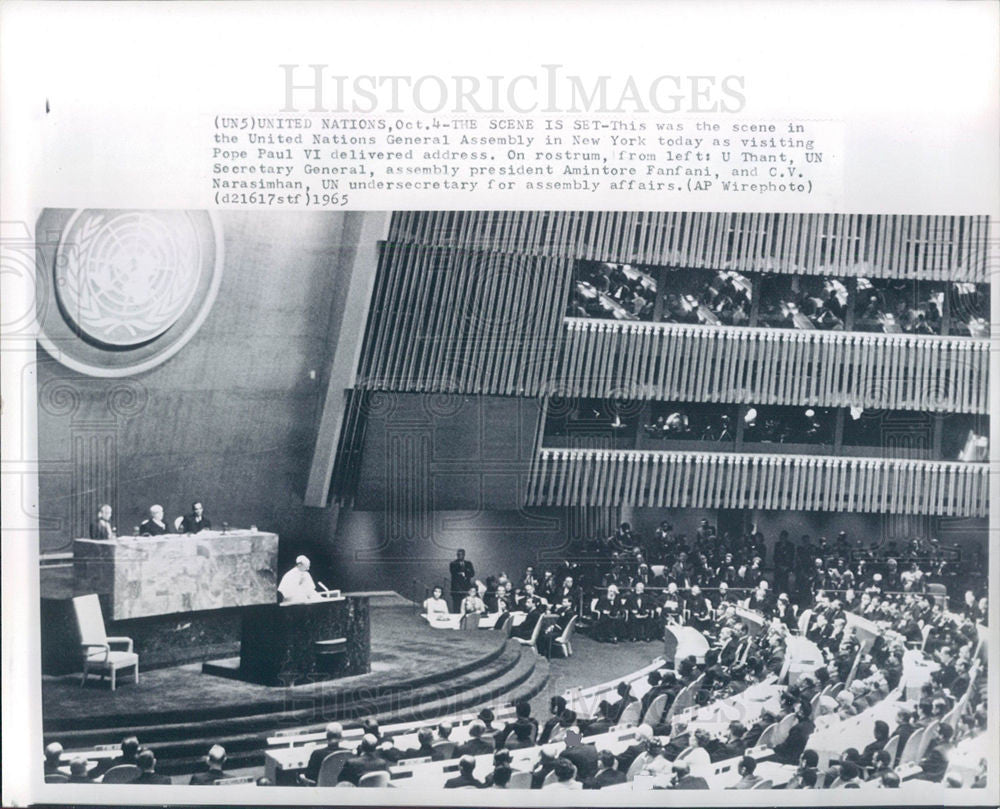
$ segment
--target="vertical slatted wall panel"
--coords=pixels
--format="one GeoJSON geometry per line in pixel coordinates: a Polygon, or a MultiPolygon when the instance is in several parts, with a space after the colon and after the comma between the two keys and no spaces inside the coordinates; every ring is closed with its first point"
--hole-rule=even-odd
{"type": "Polygon", "coordinates": [[[388,243],[383,246],[356,388],[536,396],[551,375],[550,367],[559,344],[572,263],[569,259],[388,243]]]}
{"type": "Polygon", "coordinates": [[[806,456],[684,452],[654,452],[544,449],[539,454],[533,469],[529,505],[648,506],[663,508],[748,508],[907,513],[963,517],[986,517],[988,510],[989,469],[988,465],[906,460],[842,458],[806,456]],[[588,487],[588,481],[602,481],[600,487],[588,487]]]}
{"type": "Polygon", "coordinates": [[[933,280],[987,282],[988,233],[986,216],[957,217],[865,215],[688,213],[650,212],[624,215],[610,212],[443,212],[401,213],[392,218],[390,241],[569,258],[739,270],[933,280]]]}
{"type": "Polygon", "coordinates": [[[926,411],[988,413],[987,385],[989,341],[983,339],[863,334],[859,333],[777,330],[673,324],[642,324],[571,318],[565,320],[562,353],[550,390],[574,396],[700,401],[906,409],[926,411]]]}

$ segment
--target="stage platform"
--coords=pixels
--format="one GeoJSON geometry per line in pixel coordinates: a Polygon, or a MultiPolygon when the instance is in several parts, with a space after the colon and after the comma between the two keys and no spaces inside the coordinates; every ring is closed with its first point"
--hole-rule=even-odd
{"type": "Polygon", "coordinates": [[[265,738],[286,727],[321,726],[332,719],[350,724],[373,714],[383,722],[433,718],[478,706],[531,698],[545,686],[549,663],[532,651],[491,631],[445,632],[430,629],[411,603],[393,594],[381,594],[371,605],[371,674],[291,687],[268,687],[201,673],[201,662],[142,672],[138,686],[125,677],[115,693],[94,677],[81,689],[79,674],[42,677],[44,741],[60,741],[67,750],[117,742],[131,733],[156,752],[162,771],[171,775],[196,770],[211,743],[224,744],[234,767],[262,764],[265,738]]]}

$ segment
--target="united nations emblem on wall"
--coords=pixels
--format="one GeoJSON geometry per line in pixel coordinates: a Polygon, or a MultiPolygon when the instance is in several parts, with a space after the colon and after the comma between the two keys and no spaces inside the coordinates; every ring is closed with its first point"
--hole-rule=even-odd
{"type": "Polygon", "coordinates": [[[53,357],[68,367],[92,376],[117,377],[138,373],[159,365],[182,348],[201,327],[214,301],[222,275],[222,236],[214,217],[205,211],[130,211],[89,209],[72,212],[45,212],[39,225],[39,238],[45,222],[47,234],[53,234],[52,224],[62,223],[55,249],[48,251],[50,266],[43,269],[54,293],[45,297],[45,306],[39,305],[40,342],[53,357]]]}

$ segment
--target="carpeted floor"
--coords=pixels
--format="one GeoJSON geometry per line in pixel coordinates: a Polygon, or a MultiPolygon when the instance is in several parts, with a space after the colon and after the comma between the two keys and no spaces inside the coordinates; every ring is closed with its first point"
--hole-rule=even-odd
{"type": "MultiPolygon", "coordinates": [[[[264,706],[286,700],[285,690],[203,674],[199,663],[141,673],[139,686],[134,685],[128,673],[120,677],[118,689],[114,692],[96,678],[90,678],[86,687],[80,688],[80,674],[43,678],[43,717],[49,726],[81,719],[117,715],[148,715],[178,712],[191,716],[200,711],[226,711],[236,715],[246,705],[264,706]]],[[[500,649],[503,640],[492,632],[464,633],[433,630],[410,608],[384,607],[371,610],[372,634],[372,673],[328,682],[295,687],[295,698],[305,698],[360,686],[369,687],[426,676],[435,672],[446,674],[455,667],[481,659],[500,649]]]]}
{"type": "Polygon", "coordinates": [[[616,644],[600,643],[577,633],[573,638],[574,655],[567,659],[553,657],[550,663],[549,679],[542,691],[532,699],[532,714],[540,719],[548,716],[549,699],[575,686],[586,687],[613,680],[644,667],[663,652],[663,642],[627,642],[616,644]]]}

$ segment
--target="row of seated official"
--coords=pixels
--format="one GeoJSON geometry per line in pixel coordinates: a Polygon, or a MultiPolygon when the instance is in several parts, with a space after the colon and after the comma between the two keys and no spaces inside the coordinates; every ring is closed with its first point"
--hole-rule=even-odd
{"type": "MultiPolygon", "coordinates": [[[[157,536],[176,533],[185,534],[195,534],[212,528],[212,523],[205,513],[202,501],[194,501],[190,513],[177,517],[171,527],[164,521],[164,508],[158,504],[150,506],[147,518],[136,527],[133,532],[136,536],[157,536]]],[[[109,504],[103,504],[99,509],[95,521],[90,525],[89,533],[90,539],[101,540],[113,539],[119,536],[117,529],[113,522],[113,510],[109,504]]]]}
{"type": "MultiPolygon", "coordinates": [[[[576,614],[574,605],[568,596],[562,599],[561,603],[551,607],[540,597],[526,596],[515,601],[503,599],[494,601],[495,608],[491,610],[480,596],[476,587],[471,587],[460,605],[460,617],[475,614],[502,613],[494,625],[494,629],[505,631],[509,620],[513,620],[513,613],[522,614],[524,619],[512,626],[511,636],[527,641],[533,637],[538,623],[546,619],[538,633],[536,646],[541,653],[551,656],[554,640],[562,634],[576,614]]],[[[451,615],[441,587],[433,587],[432,595],[423,602],[425,613],[432,622],[435,616],[451,615]]]]}
{"type": "MultiPolygon", "coordinates": [[[[46,783],[93,783],[147,785],[169,785],[173,783],[172,777],[156,772],[157,758],[152,750],[141,746],[137,737],[129,736],[122,740],[119,755],[104,758],[92,763],[82,756],[72,756],[68,768],[62,762],[64,758],[62,745],[57,742],[46,745],[43,770],[46,783]]],[[[207,768],[190,776],[187,784],[192,785],[209,785],[234,777],[224,769],[227,759],[226,749],[217,744],[211,747],[206,758],[207,768]]]]}

